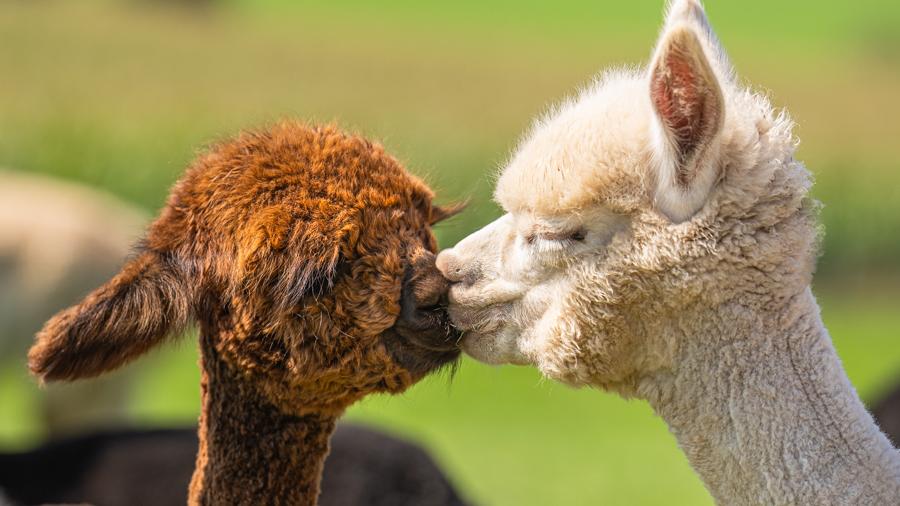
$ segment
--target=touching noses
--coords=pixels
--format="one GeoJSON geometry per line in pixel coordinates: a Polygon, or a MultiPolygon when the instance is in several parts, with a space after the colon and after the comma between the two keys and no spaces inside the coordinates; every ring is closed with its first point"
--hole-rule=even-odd
{"type": "Polygon", "coordinates": [[[440,252],[436,259],[436,264],[437,268],[446,279],[452,283],[463,282],[467,274],[464,271],[462,262],[458,255],[451,249],[447,249],[440,252]]]}

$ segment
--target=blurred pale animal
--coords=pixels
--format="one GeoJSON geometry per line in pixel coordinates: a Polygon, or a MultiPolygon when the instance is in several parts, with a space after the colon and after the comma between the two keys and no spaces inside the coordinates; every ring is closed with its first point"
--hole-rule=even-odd
{"type": "MultiPolygon", "coordinates": [[[[76,183],[66,182],[45,176],[0,169],[0,367],[13,367],[27,377],[26,353],[42,323],[61,308],[77,300],[120,268],[148,219],[140,210],[107,194],[76,183]]],[[[41,401],[42,415],[50,432],[66,432],[87,426],[110,425],[123,416],[125,396],[134,369],[110,377],[71,385],[53,385],[47,388],[41,401]]]]}

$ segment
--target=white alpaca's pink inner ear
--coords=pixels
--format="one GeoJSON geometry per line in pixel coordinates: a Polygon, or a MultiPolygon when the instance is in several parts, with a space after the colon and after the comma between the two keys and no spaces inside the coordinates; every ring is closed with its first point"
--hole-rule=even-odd
{"type": "MultiPolygon", "coordinates": [[[[682,166],[691,158],[698,148],[709,128],[709,121],[706,104],[708,99],[704,85],[698,78],[696,70],[689,60],[691,56],[683,54],[683,48],[673,46],[668,53],[662,56],[663,60],[654,70],[651,85],[652,100],[676,151],[677,162],[682,166]]],[[[678,183],[687,187],[687,178],[690,174],[683,170],[678,170],[678,183]]]]}
{"type": "Polygon", "coordinates": [[[724,99],[716,76],[706,56],[702,44],[694,30],[687,26],[678,26],[671,29],[663,36],[650,73],[649,93],[659,127],[660,139],[657,156],[659,163],[657,201],[662,211],[676,221],[683,221],[693,215],[703,204],[715,178],[715,164],[709,148],[721,129],[724,116],[724,99]]]}

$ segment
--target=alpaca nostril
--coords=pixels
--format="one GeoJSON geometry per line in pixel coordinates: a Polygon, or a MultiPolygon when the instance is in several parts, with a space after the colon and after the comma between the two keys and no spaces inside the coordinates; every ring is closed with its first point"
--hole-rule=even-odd
{"type": "Polygon", "coordinates": [[[452,283],[458,282],[462,280],[464,276],[463,269],[458,257],[454,254],[452,250],[443,250],[437,257],[435,263],[436,267],[446,279],[452,283]]]}

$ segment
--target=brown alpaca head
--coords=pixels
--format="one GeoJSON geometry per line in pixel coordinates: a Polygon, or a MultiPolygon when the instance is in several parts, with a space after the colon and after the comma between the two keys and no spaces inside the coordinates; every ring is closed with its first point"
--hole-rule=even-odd
{"type": "Polygon", "coordinates": [[[31,371],[43,380],[70,380],[98,375],[127,363],[171,335],[177,334],[192,317],[201,324],[204,353],[208,349],[282,409],[294,412],[340,410],[369,392],[400,392],[427,373],[457,358],[456,337],[450,327],[442,303],[447,285],[434,266],[436,243],[430,227],[448,213],[430,203],[433,195],[426,185],[409,174],[379,146],[328,127],[314,128],[286,122],[266,132],[244,134],[200,157],[174,188],[164,209],[121,272],[79,304],[59,313],[45,325],[29,355],[31,371]]]}

